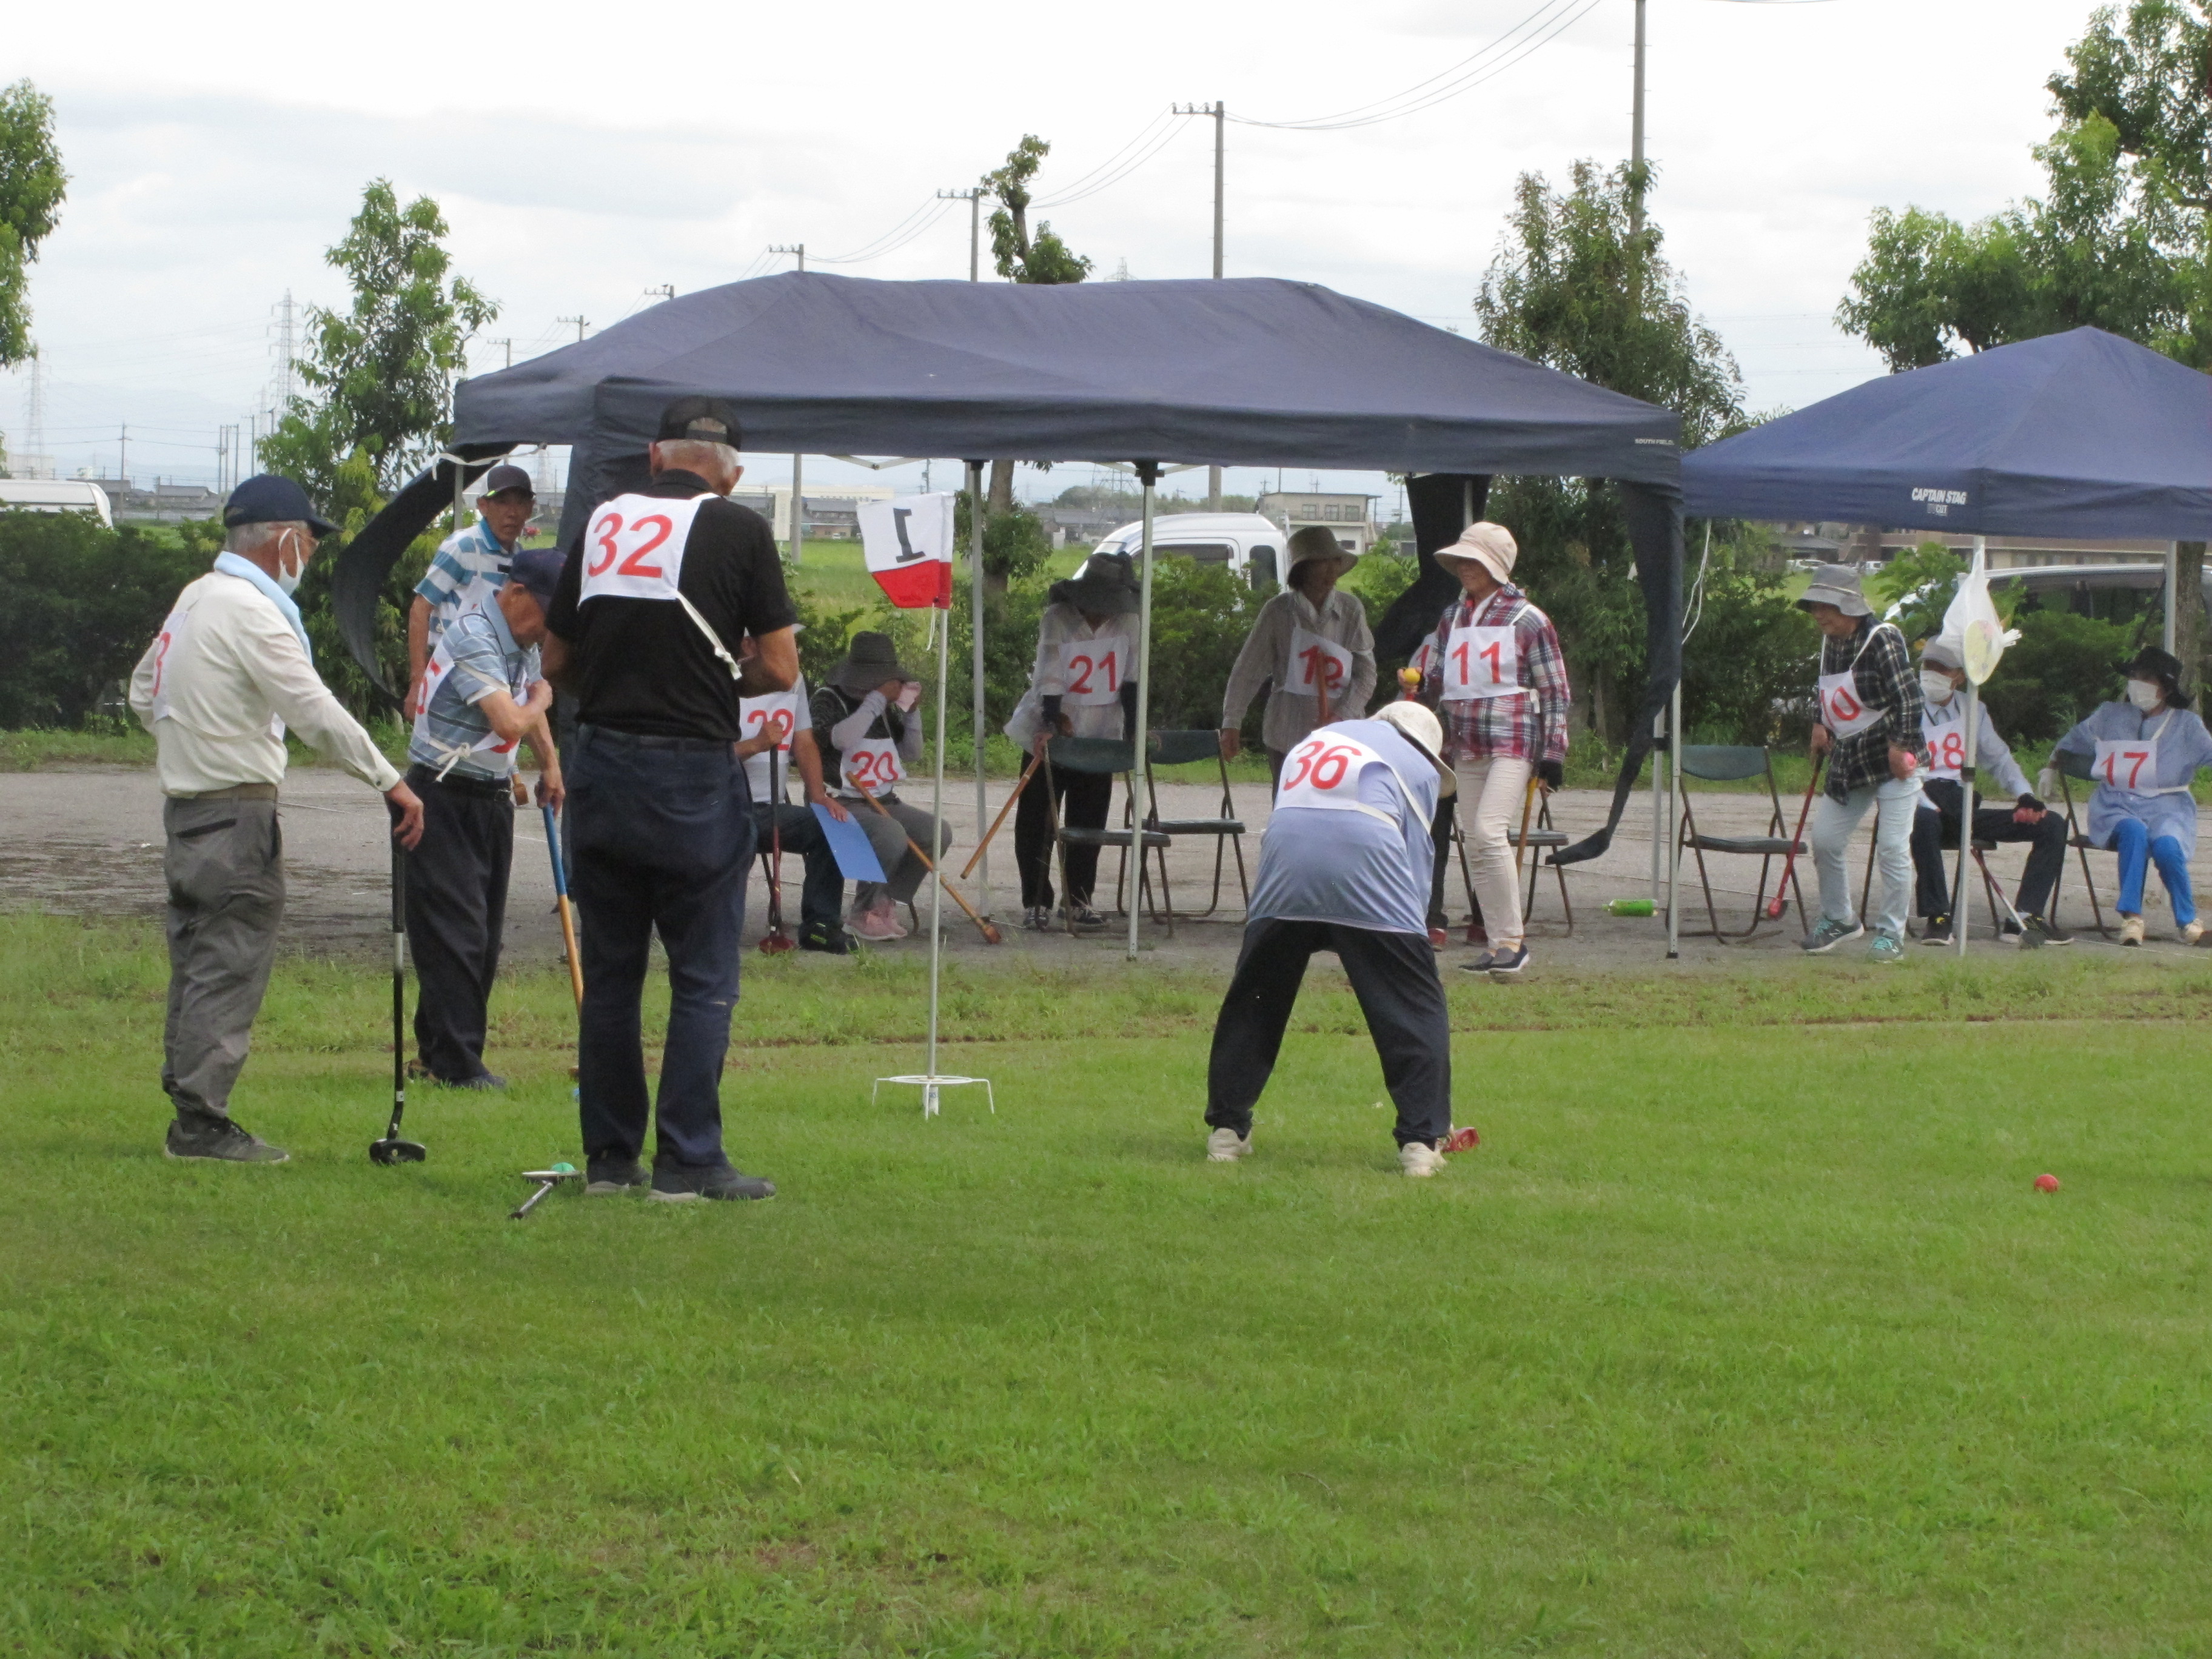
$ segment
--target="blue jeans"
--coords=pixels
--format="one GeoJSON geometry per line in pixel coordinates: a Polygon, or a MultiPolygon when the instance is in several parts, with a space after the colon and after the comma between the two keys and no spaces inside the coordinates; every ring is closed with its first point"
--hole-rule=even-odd
{"type": "Polygon", "coordinates": [[[2124,817],[2115,827],[2112,843],[2118,854],[2120,890],[2117,908],[2123,915],[2141,915],[2148,863],[2154,860],[2170,898],[2176,926],[2185,927],[2197,918],[2186,852],[2178,840],[2166,836],[2153,840],[2142,820],[2124,817]]]}
{"type": "Polygon", "coordinates": [[[656,1111],[656,1165],[724,1165],[719,1087],[739,982],[740,945],[747,874],[757,834],[743,768],[725,744],[670,747],[583,724],[579,727],[568,771],[573,894],[580,914],[585,994],[579,1036],[580,1117],[586,1154],[640,1157],[649,1114],[640,1019],[652,935],[658,930],[667,957],[672,995],[656,1111]]]}

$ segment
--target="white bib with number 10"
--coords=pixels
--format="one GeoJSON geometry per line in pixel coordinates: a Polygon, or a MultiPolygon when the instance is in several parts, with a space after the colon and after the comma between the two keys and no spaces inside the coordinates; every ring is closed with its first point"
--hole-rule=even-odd
{"type": "Polygon", "coordinates": [[[684,500],[625,494],[604,503],[592,514],[586,534],[579,603],[602,596],[676,601],[686,540],[705,495],[684,500]]]}
{"type": "Polygon", "coordinates": [[[1849,670],[1818,677],[1816,691],[1823,723],[1835,737],[1848,737],[1869,727],[1881,719],[1881,710],[1868,708],[1860,699],[1852,671],[1849,670]]]}
{"type": "Polygon", "coordinates": [[[1067,641],[1062,647],[1061,666],[1064,702],[1077,706],[1103,706],[1117,702],[1124,674],[1120,653],[1126,642],[1117,637],[1067,641]]]}
{"type": "Polygon", "coordinates": [[[844,750],[841,757],[841,774],[846,783],[878,796],[894,788],[904,775],[896,739],[887,738],[862,739],[844,750]]]}
{"type": "Polygon", "coordinates": [[[1395,770],[1382,755],[1357,739],[1328,728],[1295,746],[1285,757],[1275,802],[1275,808],[1307,807],[1359,811],[1389,823],[1394,821],[1388,813],[1358,799],[1358,781],[1369,764],[1382,764],[1396,777],[1395,770]]]}
{"type": "Polygon", "coordinates": [[[1462,625],[1451,629],[1445,652],[1442,696],[1443,701],[1469,701],[1517,695],[1525,689],[1519,684],[1517,637],[1514,627],[1462,625]]]}

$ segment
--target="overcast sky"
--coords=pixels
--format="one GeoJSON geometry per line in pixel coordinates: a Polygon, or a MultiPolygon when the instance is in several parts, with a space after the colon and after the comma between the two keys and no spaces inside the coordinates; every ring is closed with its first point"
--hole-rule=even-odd
{"type": "MultiPolygon", "coordinates": [[[[1567,27],[1470,91],[1409,118],[1337,132],[1228,127],[1226,275],[1304,278],[1472,332],[1469,298],[1495,251],[1516,174],[1625,159],[1630,143],[1632,0],[1380,0],[1356,8],[1285,0],[1267,9],[1129,1],[1093,8],[953,1],[929,10],[855,0],[840,5],[465,10],[397,0],[368,9],[229,3],[187,8],[116,0],[92,15],[52,6],[15,12],[5,67],[54,96],[70,190],[31,289],[46,368],[46,443],[64,470],[114,471],[125,421],[135,478],[213,479],[215,428],[266,405],[276,302],[342,303],[343,287],[322,260],[374,175],[444,205],[458,265],[502,306],[489,333],[523,357],[618,320],[665,283],[683,293],[790,264],[767,245],[804,242],[810,264],[867,247],[945,188],[969,185],[1025,131],[1052,142],[1039,198],[1082,185],[1176,101],[1224,100],[1232,116],[1296,121],[1370,104],[1498,42],[1533,15],[1567,27]]],[[[1878,359],[1829,323],[1880,204],[1981,216],[2039,185],[2029,149],[2052,125],[2042,86],[2093,9],[2085,0],[1813,0],[1809,4],[1650,0],[1649,150],[1661,174],[1652,209],[1696,304],[1734,349],[1753,408],[1799,407],[1881,372],[1878,359]]],[[[1210,270],[1212,123],[1186,119],[1128,176],[1042,216],[1106,276],[1196,276],[1210,270]]],[[[966,275],[966,209],[951,205],[921,236],[878,259],[825,268],[882,278],[966,275]]],[[[0,383],[0,426],[21,449],[27,375],[0,383]]],[[[506,345],[478,344],[475,368],[500,367],[506,345]]],[[[817,460],[808,484],[860,475],[817,460]]],[[[1383,488],[1376,475],[1333,474],[1339,487],[1383,488]]]]}

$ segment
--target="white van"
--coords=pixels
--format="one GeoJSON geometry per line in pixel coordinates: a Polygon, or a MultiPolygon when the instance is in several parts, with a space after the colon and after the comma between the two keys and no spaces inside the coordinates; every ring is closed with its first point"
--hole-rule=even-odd
{"type": "Polygon", "coordinates": [[[27,479],[0,478],[0,509],[50,513],[76,512],[93,517],[105,527],[113,527],[109,497],[99,484],[88,480],[27,479]]]}
{"type": "MultiPolygon", "coordinates": [[[[1286,588],[1283,531],[1269,520],[1255,513],[1200,513],[1157,516],[1152,523],[1155,553],[1186,556],[1202,563],[1224,564],[1256,586],[1270,592],[1286,588]]],[[[1093,553],[1140,555],[1142,544],[1141,521],[1120,527],[1099,541],[1093,553]]]]}

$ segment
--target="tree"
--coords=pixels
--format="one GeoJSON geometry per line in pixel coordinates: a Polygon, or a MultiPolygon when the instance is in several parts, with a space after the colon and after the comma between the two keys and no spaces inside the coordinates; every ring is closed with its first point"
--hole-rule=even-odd
{"type": "Polygon", "coordinates": [[[32,352],[27,300],[28,264],[36,260],[39,246],[55,226],[68,181],[53,136],[52,100],[25,79],[0,90],[0,368],[23,361],[32,352]]]}
{"type": "MultiPolygon", "coordinates": [[[[1743,422],[1741,374],[1717,333],[1693,314],[1682,282],[1660,253],[1663,238],[1655,221],[1631,232],[1629,167],[1604,170],[1587,159],[1573,165],[1569,190],[1558,192],[1538,173],[1521,177],[1506,234],[1474,301],[1483,338],[1490,344],[1679,413],[1685,447],[1709,441],[1743,422]]],[[[1644,614],[1618,495],[1600,480],[1516,478],[1492,487],[1490,514],[1511,526],[1522,549],[1516,580],[1525,573],[1558,626],[1578,679],[1578,702],[1590,725],[1609,742],[1622,742],[1644,672],[1644,614]]]]}
{"type": "MultiPolygon", "coordinates": [[[[1028,228],[1027,213],[1032,199],[1030,185],[1051,145],[1033,135],[1024,135],[1001,167],[982,176],[980,188],[998,204],[989,217],[994,264],[1000,276],[1017,283],[1054,285],[1082,282],[1093,268],[1090,258],[1074,255],[1044,221],[1039,222],[1033,239],[1028,228]]],[[[988,511],[994,517],[1013,511],[1012,488],[1015,461],[1002,458],[993,462],[988,490],[988,511]]]]}

